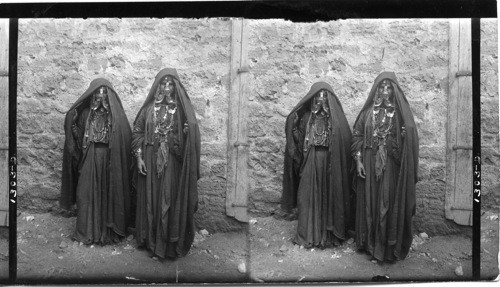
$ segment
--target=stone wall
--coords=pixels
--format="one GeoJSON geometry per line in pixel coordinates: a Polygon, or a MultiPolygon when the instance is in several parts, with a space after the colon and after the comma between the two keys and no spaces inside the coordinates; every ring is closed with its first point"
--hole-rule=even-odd
{"type": "MultiPolygon", "coordinates": [[[[84,20],[59,19],[55,20],[19,20],[18,144],[20,209],[49,210],[57,205],[60,183],[64,113],[86,88],[92,79],[103,76],[111,81],[122,99],[128,118],[132,122],[148,91],[157,72],[164,67],[175,67],[190,96],[199,120],[202,138],[201,178],[199,182],[200,209],[197,215],[198,226],[214,231],[232,230],[240,225],[225,215],[227,147],[227,110],[228,106],[231,35],[231,21],[223,19],[116,19],[84,20]]],[[[249,210],[253,216],[268,215],[279,206],[283,170],[284,138],[284,122],[288,113],[316,81],[326,81],[332,86],[342,104],[351,127],[364,102],[375,78],[383,70],[394,71],[412,107],[420,137],[420,159],[415,228],[433,234],[453,233],[458,227],[444,218],[447,102],[448,92],[448,20],[416,20],[346,20],[310,23],[294,23],[282,20],[249,20],[248,60],[251,72],[248,97],[249,179],[249,210]]],[[[499,161],[498,114],[498,85],[496,20],[482,20],[482,100],[483,184],[498,188],[499,161]]]]}
{"type": "MultiPolygon", "coordinates": [[[[249,58],[252,75],[250,102],[249,135],[251,143],[250,150],[250,211],[256,214],[269,214],[279,206],[283,172],[283,159],[285,140],[284,125],[287,114],[306,93],[314,82],[325,81],[332,86],[343,106],[348,121],[351,126],[364,103],[375,78],[381,72],[386,70],[395,72],[412,108],[419,133],[420,143],[419,182],[417,186],[417,213],[414,220],[416,230],[426,231],[430,234],[455,232],[460,228],[444,218],[447,103],[448,91],[448,38],[449,24],[447,20],[430,20],[347,20],[299,24],[278,20],[252,21],[250,25],[249,58]]],[[[487,43],[489,66],[484,67],[483,74],[489,75],[489,81],[497,81],[496,58],[496,23],[490,21],[482,34],[488,34],[483,40],[487,43]]],[[[492,100],[483,116],[491,118],[491,145],[498,144],[498,109],[496,84],[486,88],[492,100]]],[[[493,164],[488,169],[492,173],[495,168],[493,164]]],[[[490,180],[498,182],[497,178],[490,180]]]]}
{"type": "Polygon", "coordinates": [[[213,231],[230,230],[240,226],[225,215],[226,171],[226,132],[230,60],[230,34],[231,22],[223,19],[202,19],[198,20],[180,19],[95,19],[91,20],[71,19],[52,19],[48,20],[19,20],[18,97],[18,115],[19,209],[49,210],[56,206],[60,191],[60,184],[63,142],[64,138],[63,123],[65,112],[86,89],[95,77],[104,77],[110,80],[122,100],[128,119],[132,123],[149,90],[158,71],[165,67],[175,67],[193,103],[200,125],[201,137],[201,177],[199,181],[200,203],[196,218],[198,226],[213,231]]]}
{"type": "Polygon", "coordinates": [[[500,196],[500,182],[499,178],[500,172],[500,156],[499,127],[498,60],[498,42],[497,19],[481,19],[481,94],[481,127],[482,179],[482,195],[483,199],[482,204],[482,208],[494,207],[498,210],[498,200],[500,196]]]}

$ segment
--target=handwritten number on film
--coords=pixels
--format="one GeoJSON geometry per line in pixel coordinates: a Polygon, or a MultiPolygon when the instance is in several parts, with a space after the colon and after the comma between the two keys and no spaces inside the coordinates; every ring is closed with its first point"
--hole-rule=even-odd
{"type": "Polygon", "coordinates": [[[10,202],[15,203],[16,203],[17,193],[17,189],[16,191],[17,184],[16,180],[17,174],[14,170],[14,164],[16,163],[16,159],[15,157],[11,157],[10,160],[11,163],[9,177],[10,175],[10,180],[9,184],[10,190],[9,192],[11,196],[10,201],[10,202]]]}
{"type": "Polygon", "coordinates": [[[475,203],[476,202],[480,202],[480,195],[481,197],[480,189],[481,181],[480,183],[481,172],[477,170],[478,168],[478,164],[479,164],[481,159],[479,156],[475,156],[474,159],[474,178],[478,180],[474,180],[473,184],[474,188],[473,190],[474,194],[477,194],[477,198],[474,198],[475,203]]]}

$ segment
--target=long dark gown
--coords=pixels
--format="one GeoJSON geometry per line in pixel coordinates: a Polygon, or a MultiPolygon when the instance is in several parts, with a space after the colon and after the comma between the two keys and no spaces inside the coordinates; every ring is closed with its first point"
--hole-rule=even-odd
{"type": "MultiPolygon", "coordinates": [[[[302,245],[308,248],[317,246],[320,247],[325,247],[334,245],[334,237],[332,226],[327,226],[328,219],[328,215],[333,213],[334,206],[328,206],[329,198],[333,197],[332,191],[329,187],[329,177],[328,170],[329,154],[327,146],[318,146],[312,145],[304,153],[301,167],[300,168],[300,181],[297,193],[298,220],[297,227],[297,232],[294,241],[297,244],[302,245]]],[[[295,137],[299,146],[304,146],[304,140],[307,130],[307,124],[313,125],[317,124],[310,122],[312,112],[308,111],[303,116],[301,120],[295,137]]],[[[325,128],[328,129],[326,121],[325,128]]]]}
{"type": "Polygon", "coordinates": [[[140,175],[138,179],[137,210],[137,219],[136,224],[138,245],[144,245],[156,255],[162,258],[168,257],[173,258],[179,256],[176,250],[179,236],[173,227],[176,209],[178,191],[182,165],[180,153],[183,149],[177,137],[184,135],[179,134],[179,110],[171,117],[165,116],[167,106],[163,104],[157,113],[153,104],[142,110],[135,123],[132,136],[134,142],[144,147],[143,156],[147,172],[145,176],[140,175]],[[162,162],[163,170],[159,172],[158,155],[161,150],[162,135],[155,133],[155,112],[157,122],[161,121],[162,129],[171,124],[173,129],[167,136],[171,144],[167,151],[166,164],[162,162]]]}
{"type": "MultiPolygon", "coordinates": [[[[135,166],[133,174],[137,196],[136,219],[136,238],[139,246],[144,246],[153,252],[155,256],[173,258],[185,256],[189,251],[194,240],[195,230],[194,215],[198,207],[197,181],[200,176],[199,168],[200,156],[200,133],[194,110],[187,93],[174,68],[164,68],[156,76],[152,86],[145,100],[134,121],[134,127],[131,146],[134,153],[141,152],[147,171],[147,175],[140,174],[135,166]],[[169,122],[156,121],[153,116],[156,95],[159,91],[160,84],[168,75],[174,83],[175,90],[168,100],[169,104],[176,104],[176,109],[173,115],[172,132],[166,134],[164,128],[168,126],[169,122]],[[155,122],[163,124],[155,134],[155,122]],[[161,134],[167,135],[158,143],[159,138],[155,138],[161,134]]],[[[165,114],[157,115],[156,119],[165,119],[165,114]]]]}
{"type": "Polygon", "coordinates": [[[396,109],[393,116],[392,123],[389,133],[386,137],[385,144],[381,142],[373,141],[374,136],[369,140],[372,144],[363,149],[364,136],[373,134],[374,126],[379,125],[383,129],[387,128],[388,122],[390,121],[388,116],[384,116],[383,109],[379,112],[377,116],[373,117],[373,107],[366,110],[354,127],[353,136],[353,150],[362,150],[362,155],[363,163],[366,173],[366,178],[364,181],[364,192],[357,193],[357,214],[356,218],[358,226],[366,224],[366,230],[362,228],[357,228],[359,240],[364,242],[364,249],[375,258],[381,261],[385,260],[392,261],[396,259],[394,254],[395,238],[391,238],[395,233],[395,225],[388,222],[395,219],[391,215],[394,207],[396,196],[396,187],[398,179],[400,167],[401,150],[401,121],[400,112],[396,109]],[[380,145],[384,145],[387,152],[387,156],[385,162],[385,168],[377,180],[377,152],[380,145]]]}
{"type": "Polygon", "coordinates": [[[111,83],[103,78],[97,78],[91,82],[86,91],[75,101],[66,114],[64,122],[65,139],[63,152],[60,205],[63,209],[70,210],[76,202],[78,209],[76,228],[74,235],[75,239],[88,244],[93,243],[105,244],[125,235],[127,229],[130,204],[130,177],[129,173],[131,153],[130,147],[131,137],[130,125],[120,100],[111,83]],[[100,87],[105,87],[107,94],[107,100],[104,107],[107,113],[103,113],[101,108],[91,113],[90,108],[93,96],[100,87]],[[107,126],[108,132],[104,132],[107,126]]]}
{"type": "Polygon", "coordinates": [[[413,115],[407,99],[398,83],[395,73],[391,72],[382,72],[375,80],[366,102],[358,116],[354,125],[351,149],[351,155],[356,156],[359,152],[366,174],[365,178],[354,175],[353,187],[357,196],[355,225],[356,229],[356,244],[359,250],[364,250],[374,258],[380,261],[391,261],[405,259],[410,249],[413,240],[412,219],[416,211],[416,204],[415,187],[418,180],[418,162],[419,146],[418,133],[413,115]],[[393,92],[391,98],[385,99],[377,93],[380,82],[387,80],[391,83],[393,92]],[[392,129],[387,128],[393,108],[392,129]]]}
{"type": "Polygon", "coordinates": [[[395,73],[391,72],[382,72],[375,80],[366,102],[358,116],[354,125],[351,149],[351,156],[359,153],[366,172],[366,179],[355,175],[353,185],[357,196],[355,225],[356,229],[356,244],[359,250],[364,250],[374,258],[380,261],[402,260],[406,257],[410,249],[413,237],[412,230],[412,219],[416,211],[416,204],[415,187],[418,180],[418,162],[419,146],[418,133],[413,115],[407,99],[398,83],[395,73]],[[377,92],[380,83],[384,80],[389,80],[393,89],[392,99],[385,99],[381,102],[377,92]],[[387,129],[392,107],[394,111],[391,129],[387,129]]]}
{"type": "Polygon", "coordinates": [[[102,244],[117,242],[125,234],[114,228],[113,221],[113,213],[108,211],[113,210],[113,197],[109,190],[109,180],[110,176],[109,163],[109,134],[111,130],[100,139],[93,131],[93,127],[96,126],[100,129],[107,125],[110,119],[106,116],[99,118],[89,117],[89,108],[84,110],[77,123],[77,128],[78,138],[83,142],[88,141],[88,146],[81,162],[80,173],[78,183],[76,188],[77,206],[77,216],[76,229],[74,235],[74,239],[85,244],[99,243],[102,244]],[[85,134],[90,138],[85,139],[85,134]]]}
{"type": "Polygon", "coordinates": [[[298,210],[297,232],[293,242],[308,247],[316,246],[322,248],[334,245],[336,241],[348,239],[348,233],[353,227],[351,182],[349,172],[351,164],[350,152],[351,138],[351,131],[346,119],[340,102],[329,84],[321,81],[312,85],[310,91],[300,100],[287,117],[285,125],[286,144],[284,158],[283,191],[281,201],[281,209],[289,214],[296,206],[298,210]],[[311,116],[311,101],[322,90],[327,91],[327,106],[323,106],[323,111],[327,112],[328,116],[321,115],[311,116]],[[323,124],[314,128],[315,118],[323,118],[323,124]],[[325,129],[329,130],[327,136],[321,132],[325,129]],[[312,133],[322,136],[314,137],[312,133]]]}

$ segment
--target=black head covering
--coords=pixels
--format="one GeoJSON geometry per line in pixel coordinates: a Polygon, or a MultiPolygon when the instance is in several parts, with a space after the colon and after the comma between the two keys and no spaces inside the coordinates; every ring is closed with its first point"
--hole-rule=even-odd
{"type": "Polygon", "coordinates": [[[193,144],[194,149],[189,153],[193,155],[191,164],[195,167],[196,175],[195,179],[199,178],[199,161],[201,145],[200,144],[200,136],[199,127],[196,119],[195,112],[191,103],[188,95],[182,83],[180,82],[179,77],[175,68],[164,68],[157,74],[144,103],[138,113],[134,121],[134,126],[143,109],[147,108],[155,99],[155,95],[162,80],[167,76],[171,76],[175,85],[175,97],[180,103],[189,126],[190,133],[189,134],[189,142],[193,144]]]}
{"type": "Polygon", "coordinates": [[[351,131],[343,111],[341,104],[330,85],[324,82],[318,82],[313,84],[310,90],[299,102],[292,110],[287,117],[285,125],[286,143],[284,163],[283,190],[281,201],[281,209],[288,211],[297,206],[297,192],[299,184],[299,172],[302,150],[298,147],[293,138],[294,119],[298,113],[300,116],[306,109],[310,109],[310,103],[313,98],[319,91],[323,90],[327,91],[330,125],[333,129],[330,135],[329,144],[330,161],[329,166],[331,175],[329,186],[335,190],[335,197],[332,204],[340,204],[334,210],[336,214],[333,216],[336,235],[343,239],[344,235],[344,221],[350,212],[350,191],[351,189],[349,172],[351,163],[350,153],[351,131]]]}
{"type": "MultiPolygon", "coordinates": [[[[111,83],[107,80],[103,78],[99,78],[92,81],[87,89],[70,108],[65,117],[64,127],[65,135],[65,140],[63,156],[62,181],[60,203],[61,207],[68,209],[76,202],[76,189],[78,181],[78,167],[80,162],[87,150],[80,150],[79,146],[72,134],[71,128],[75,120],[75,115],[81,116],[83,110],[89,107],[91,98],[96,90],[100,87],[104,86],[107,90],[108,100],[111,113],[111,133],[109,138],[110,160],[110,194],[114,197],[115,210],[121,212],[128,212],[129,206],[129,196],[130,188],[128,168],[130,164],[130,155],[131,129],[119,98],[111,83]]],[[[117,222],[116,224],[121,231],[125,231],[126,222],[117,222]]]]}
{"type": "MultiPolygon", "coordinates": [[[[356,125],[361,115],[365,114],[365,111],[373,106],[373,102],[379,85],[383,80],[387,79],[392,83],[397,110],[399,109],[406,131],[402,146],[400,168],[396,188],[397,197],[393,206],[392,215],[388,215],[391,219],[390,225],[396,227],[396,234],[388,236],[390,241],[396,241],[395,253],[398,258],[402,259],[408,254],[412,241],[412,217],[415,213],[416,209],[415,186],[418,179],[418,165],[419,145],[418,134],[413,115],[408,102],[398,82],[394,72],[382,72],[375,80],[366,102],[358,116],[354,125],[356,125]]],[[[362,192],[362,184],[355,184],[359,186],[357,192],[362,192]]],[[[368,145],[365,141],[364,146],[368,145]]]]}
{"type": "MultiPolygon", "coordinates": [[[[178,201],[181,203],[175,207],[180,209],[175,212],[175,217],[172,221],[174,226],[168,226],[172,234],[178,234],[179,238],[177,247],[180,253],[187,253],[194,239],[194,220],[193,215],[196,211],[198,207],[197,181],[200,176],[199,168],[200,158],[200,133],[194,110],[185,88],[179,79],[176,69],[172,68],[164,68],[157,74],[143,105],[139,111],[134,121],[134,125],[143,111],[155,103],[155,95],[162,80],[167,76],[171,76],[175,85],[175,96],[187,124],[189,131],[185,140],[180,145],[185,147],[183,151],[181,176],[179,180],[179,188],[178,201]]],[[[134,147],[141,144],[133,143],[134,147]]]]}

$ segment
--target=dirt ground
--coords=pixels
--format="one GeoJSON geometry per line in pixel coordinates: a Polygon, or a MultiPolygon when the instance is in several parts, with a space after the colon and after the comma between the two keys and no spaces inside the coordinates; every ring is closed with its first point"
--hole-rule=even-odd
{"type": "MultiPolygon", "coordinates": [[[[197,232],[193,248],[186,257],[173,261],[163,261],[152,259],[147,251],[136,249],[135,239],[131,236],[119,244],[104,246],[85,246],[71,240],[70,235],[73,231],[76,218],[47,213],[37,213],[21,212],[18,217],[17,239],[18,243],[17,284],[84,283],[138,283],[193,282],[221,283],[228,282],[265,282],[350,281],[381,281],[386,280],[407,281],[466,280],[472,278],[471,263],[472,256],[470,235],[458,235],[427,237],[423,234],[415,235],[413,245],[407,259],[392,264],[371,262],[366,254],[356,252],[353,240],[346,241],[339,247],[324,250],[314,249],[308,250],[292,244],[291,239],[294,234],[297,221],[278,220],[272,217],[253,218],[250,223],[250,233],[223,233],[209,234],[205,231],[197,232]]],[[[497,210],[483,211],[481,218],[481,278],[492,280],[498,276],[499,222],[497,210]]],[[[0,242],[0,279],[8,277],[8,234],[1,234],[0,242]]]]}
{"type": "MultiPolygon", "coordinates": [[[[419,281],[464,280],[472,278],[472,240],[470,236],[456,235],[430,237],[415,235],[411,251],[406,259],[392,264],[388,263],[371,263],[368,255],[355,251],[355,244],[353,239],[347,241],[338,247],[324,250],[316,249],[306,249],[293,244],[291,240],[295,232],[297,221],[278,220],[272,217],[253,218],[250,225],[251,233],[251,274],[253,281],[264,282],[350,281],[382,281],[387,280],[402,281],[415,280],[419,281]]],[[[495,279],[498,274],[498,233],[499,229],[498,212],[486,211],[481,218],[482,225],[481,248],[481,277],[485,279],[495,279]]]]}
{"type": "Polygon", "coordinates": [[[246,271],[248,264],[248,242],[246,233],[239,233],[209,234],[205,231],[196,234],[195,242],[187,256],[173,261],[152,259],[149,255],[148,251],[136,249],[136,240],[131,236],[118,244],[105,246],[95,245],[88,246],[72,241],[70,236],[75,225],[76,217],[67,218],[49,213],[42,214],[23,212],[18,217],[17,237],[18,243],[17,284],[48,283],[138,283],[155,282],[159,283],[170,282],[244,282],[249,280],[246,271]]]}

